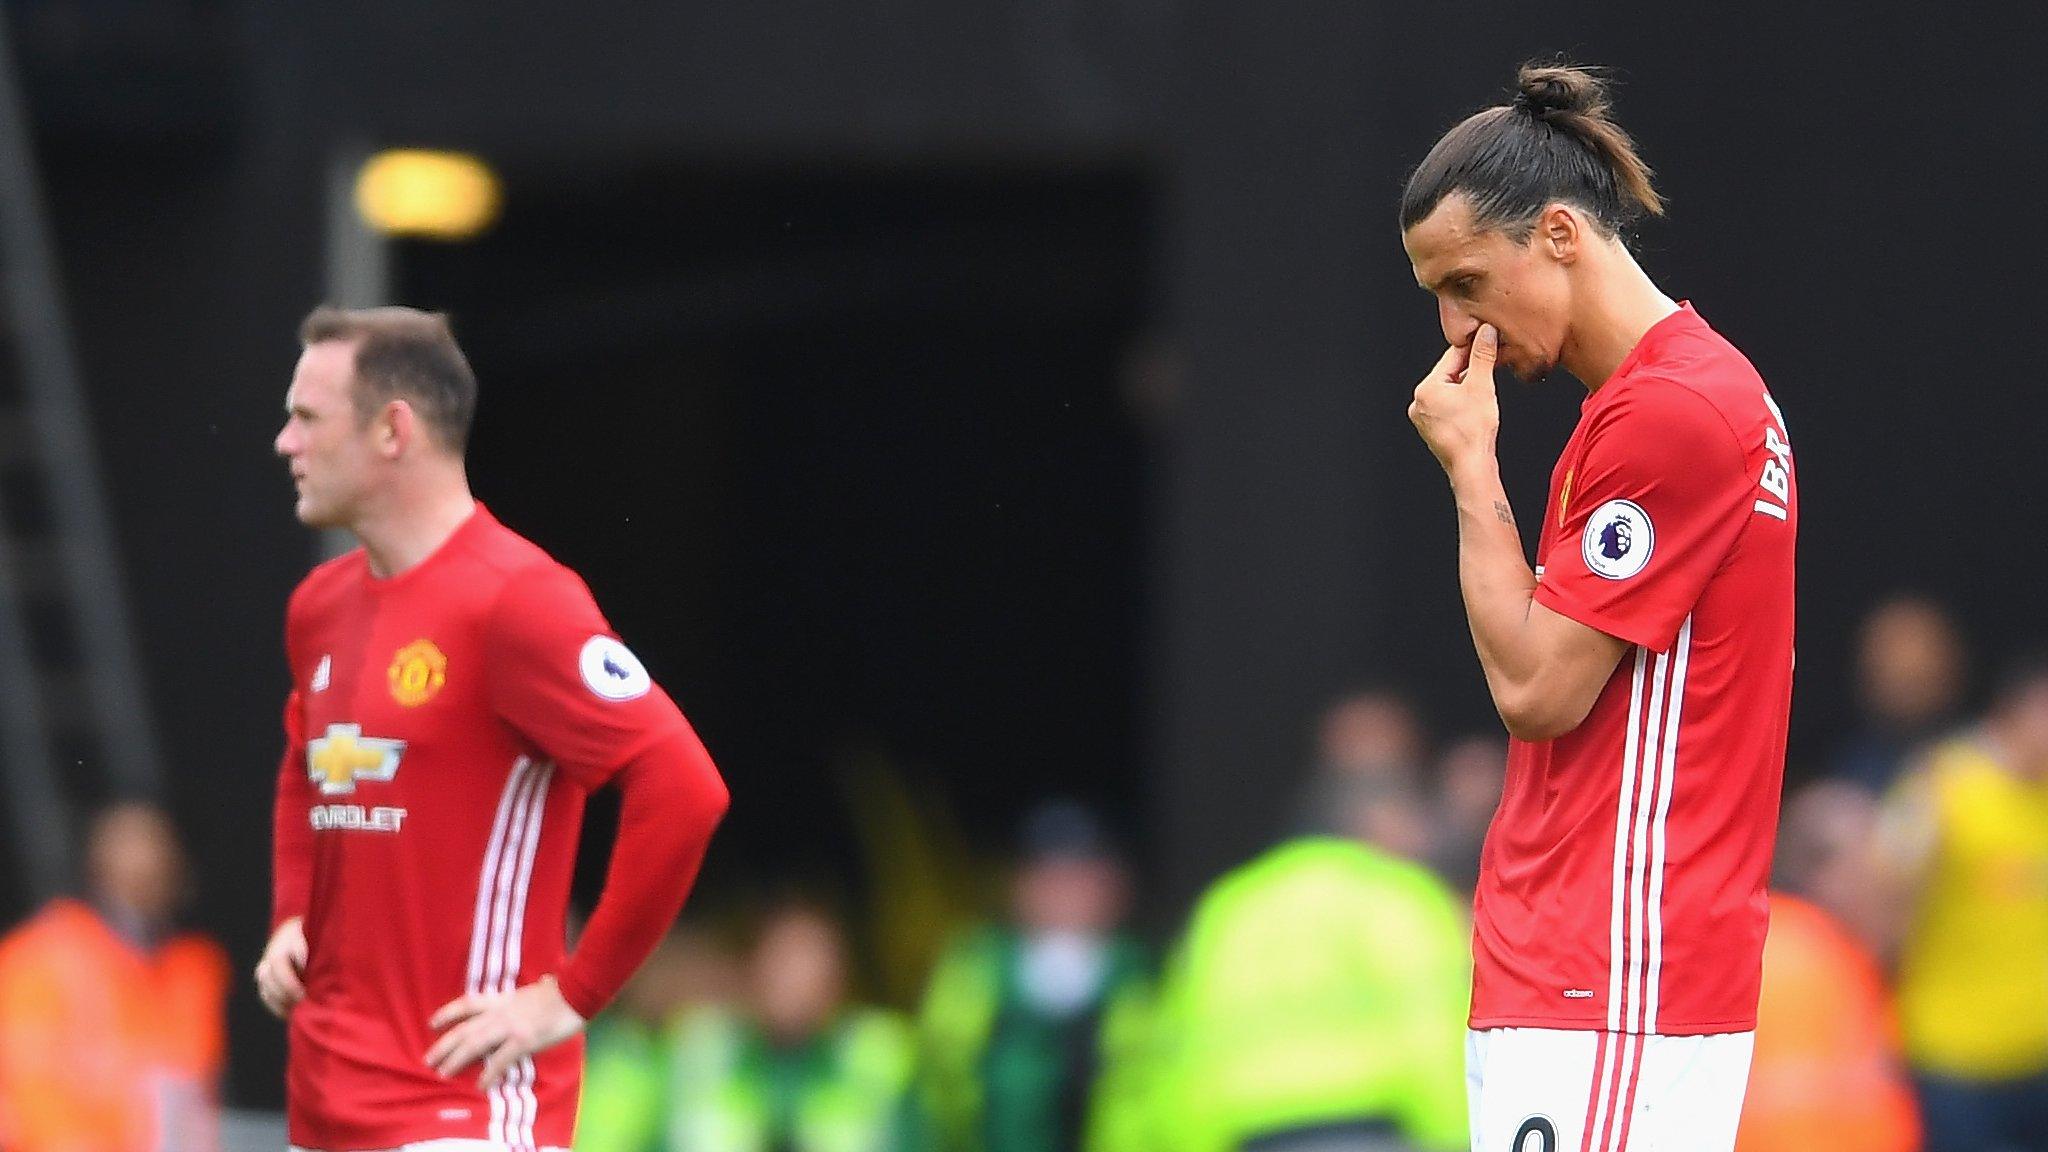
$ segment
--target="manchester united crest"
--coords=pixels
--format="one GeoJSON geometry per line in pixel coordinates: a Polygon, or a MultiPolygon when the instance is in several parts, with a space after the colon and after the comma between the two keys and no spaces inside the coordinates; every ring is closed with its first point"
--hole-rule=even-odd
{"type": "Polygon", "coordinates": [[[395,655],[387,673],[391,694],[396,702],[407,708],[419,707],[433,698],[444,686],[446,674],[446,657],[431,641],[422,639],[403,646],[395,655]]]}

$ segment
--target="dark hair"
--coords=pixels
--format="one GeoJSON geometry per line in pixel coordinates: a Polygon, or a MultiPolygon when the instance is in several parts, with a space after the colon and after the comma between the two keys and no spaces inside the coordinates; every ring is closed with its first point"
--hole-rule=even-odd
{"type": "Polygon", "coordinates": [[[382,404],[398,397],[410,402],[438,442],[460,456],[466,447],[477,403],[477,382],[455,339],[447,316],[398,306],[353,310],[324,305],[310,313],[301,325],[300,340],[306,346],[329,341],[353,342],[356,346],[352,397],[360,419],[366,419],[382,404]]]}
{"type": "Polygon", "coordinates": [[[1061,798],[1041,802],[1027,812],[1018,830],[1018,853],[1025,864],[1078,859],[1115,861],[1119,858],[1118,846],[1109,827],[1092,807],[1073,799],[1061,798]]]}
{"type": "Polygon", "coordinates": [[[1403,231],[1425,220],[1448,195],[1464,194],[1479,228],[1507,230],[1516,241],[1525,240],[1545,206],[1562,201],[1586,210],[1605,234],[1619,235],[1644,215],[1662,215],[1663,202],[1651,184],[1652,171],[1637,153],[1631,137],[1610,118],[1606,83],[1595,69],[1562,64],[1528,63],[1519,68],[1513,102],[1475,113],[1443,135],[1408,179],[1400,207],[1403,231]]]}

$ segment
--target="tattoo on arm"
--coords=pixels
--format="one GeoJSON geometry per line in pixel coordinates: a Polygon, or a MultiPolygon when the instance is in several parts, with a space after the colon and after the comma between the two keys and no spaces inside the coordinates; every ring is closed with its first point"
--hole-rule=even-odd
{"type": "Polygon", "coordinates": [[[1501,523],[1511,526],[1515,523],[1512,511],[1508,503],[1503,500],[1495,500],[1493,505],[1497,518],[1501,523]]]}

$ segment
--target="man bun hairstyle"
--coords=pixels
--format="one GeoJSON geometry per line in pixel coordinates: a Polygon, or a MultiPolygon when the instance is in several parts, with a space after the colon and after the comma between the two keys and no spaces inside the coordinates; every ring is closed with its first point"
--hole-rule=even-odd
{"type": "Polygon", "coordinates": [[[1504,230],[1519,243],[1527,239],[1540,213],[1551,203],[1566,202],[1588,213],[1603,234],[1622,235],[1642,217],[1663,215],[1663,201],[1651,184],[1652,169],[1641,159],[1630,136],[1611,119],[1607,85],[1598,69],[1567,64],[1529,62],[1519,68],[1513,101],[1471,115],[1440,138],[1409,178],[1400,204],[1403,231],[1425,220],[1449,195],[1461,195],[1469,201],[1477,227],[1504,230]]]}
{"type": "Polygon", "coordinates": [[[352,397],[359,419],[366,420],[385,403],[396,398],[407,401],[439,444],[459,456],[465,451],[474,417],[478,388],[472,369],[457,344],[447,315],[403,307],[346,309],[324,304],[310,313],[301,324],[300,339],[304,346],[333,341],[347,342],[356,346],[352,397]]]}

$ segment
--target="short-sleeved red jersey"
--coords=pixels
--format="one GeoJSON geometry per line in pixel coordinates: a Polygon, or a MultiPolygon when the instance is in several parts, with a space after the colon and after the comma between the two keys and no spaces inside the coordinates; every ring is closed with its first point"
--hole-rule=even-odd
{"type": "Polygon", "coordinates": [[[1475,905],[1474,1029],[1520,1026],[1674,1035],[1746,1031],[1754,1027],[1767,916],[1765,890],[1777,822],[1793,671],[1794,544],[1799,515],[1790,444],[1782,416],[1751,363],[1686,305],[1651,328],[1610,379],[1590,395],[1553,476],[1538,546],[1538,603],[1631,644],[1588,716],[1575,730],[1547,742],[1511,741],[1505,795],[1487,836],[1475,905]]]}
{"type": "MultiPolygon", "coordinates": [[[[552,973],[581,1012],[615,992],[604,977],[577,982],[576,963],[565,958],[565,916],[585,796],[652,746],[685,741],[662,767],[696,782],[712,823],[723,810],[723,787],[680,711],[608,627],[580,578],[479,509],[429,558],[393,578],[374,578],[360,549],[316,568],[295,591],[288,614],[287,645],[293,684],[276,810],[276,919],[302,914],[308,946],[305,999],[290,1014],[287,1092],[291,1144],[323,1150],[382,1149],[440,1139],[479,1140],[510,1148],[569,1147],[583,1062],[580,1036],[522,1062],[489,1094],[477,1090],[476,1067],[445,1080],[426,1064],[432,1012],[465,993],[507,991],[552,973]]],[[[691,875],[644,877],[645,883],[687,889],[691,875]]]]}

